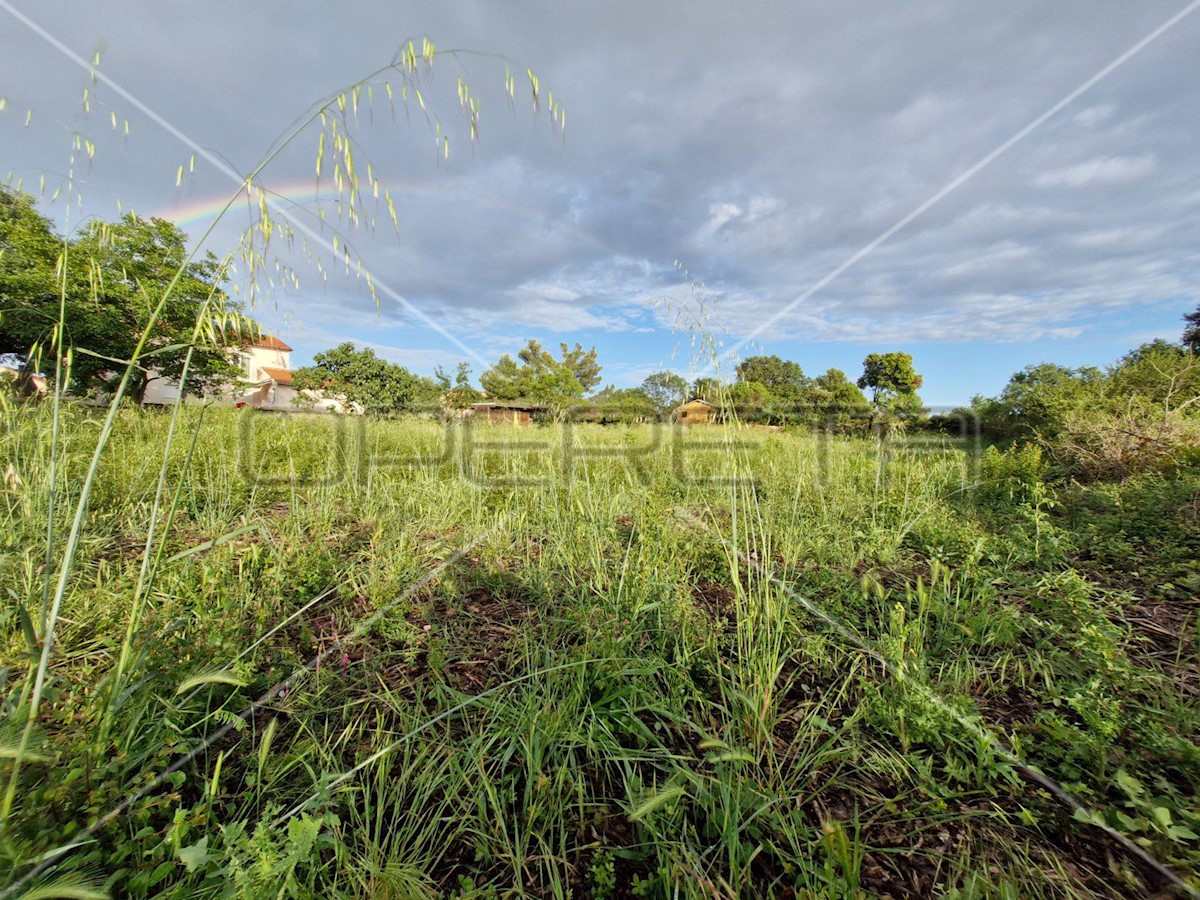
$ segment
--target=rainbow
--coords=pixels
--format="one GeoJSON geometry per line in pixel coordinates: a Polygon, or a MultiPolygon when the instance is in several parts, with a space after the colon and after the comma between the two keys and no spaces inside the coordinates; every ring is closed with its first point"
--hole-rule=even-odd
{"type": "MultiPolygon", "coordinates": [[[[457,190],[443,183],[415,181],[381,181],[380,186],[392,195],[402,217],[400,199],[404,196],[420,196],[485,207],[505,213],[515,218],[535,223],[540,227],[569,234],[582,242],[596,247],[616,256],[625,256],[624,252],[593,234],[572,224],[550,217],[539,211],[481,194],[457,190]]],[[[271,197],[285,207],[298,207],[312,214],[320,203],[333,204],[340,196],[330,187],[318,187],[314,180],[299,181],[265,186],[271,197]]],[[[230,194],[225,193],[187,201],[155,212],[153,216],[171,221],[183,228],[209,223],[219,215],[229,201],[230,194]]],[[[245,207],[246,199],[241,196],[230,209],[230,213],[245,207]]],[[[372,198],[364,191],[366,205],[373,203],[372,198]]],[[[385,206],[383,218],[388,219],[385,206]]]]}

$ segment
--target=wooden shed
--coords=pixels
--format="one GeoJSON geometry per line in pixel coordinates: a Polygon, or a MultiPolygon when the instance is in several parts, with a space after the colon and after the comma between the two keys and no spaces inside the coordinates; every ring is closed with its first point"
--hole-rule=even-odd
{"type": "Polygon", "coordinates": [[[539,405],[518,401],[496,401],[473,404],[473,417],[483,417],[491,424],[507,424],[522,425],[529,424],[537,416],[545,412],[545,407],[539,405]]]}
{"type": "Polygon", "coordinates": [[[675,410],[673,416],[678,423],[683,425],[704,424],[716,421],[719,410],[716,406],[700,398],[693,398],[675,410]]]}

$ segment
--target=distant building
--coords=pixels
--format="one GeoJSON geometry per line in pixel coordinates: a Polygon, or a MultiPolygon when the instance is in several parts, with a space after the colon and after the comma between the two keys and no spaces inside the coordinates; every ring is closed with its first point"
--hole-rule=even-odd
{"type": "MultiPolygon", "coordinates": [[[[355,404],[323,396],[320,392],[308,389],[298,390],[294,387],[290,358],[291,347],[274,336],[265,336],[236,350],[236,358],[242,369],[238,381],[222,392],[220,399],[238,407],[248,407],[265,410],[295,412],[308,411],[341,413],[346,412],[361,413],[361,409],[355,404]]],[[[166,405],[174,402],[179,396],[179,384],[173,380],[156,377],[147,384],[143,403],[150,405],[166,405]]]]}
{"type": "Polygon", "coordinates": [[[682,425],[704,424],[716,421],[719,411],[718,407],[700,398],[693,398],[673,411],[673,416],[678,423],[682,425]]]}
{"type": "Polygon", "coordinates": [[[546,407],[522,401],[489,401],[473,404],[473,417],[485,417],[490,424],[508,424],[523,425],[531,423],[534,418],[547,412],[546,407]]]}
{"type": "Polygon", "coordinates": [[[293,384],[290,360],[291,347],[273,336],[266,336],[242,348],[239,354],[243,367],[243,383],[236,391],[236,405],[246,405],[259,409],[293,411],[300,407],[296,402],[298,396],[293,384]]]}

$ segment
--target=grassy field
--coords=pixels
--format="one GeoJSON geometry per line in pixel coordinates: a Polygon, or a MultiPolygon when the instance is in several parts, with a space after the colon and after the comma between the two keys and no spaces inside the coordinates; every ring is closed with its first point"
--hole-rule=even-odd
{"type": "Polygon", "coordinates": [[[1192,495],[1167,483],[1059,493],[1044,485],[1036,451],[986,452],[936,439],[901,441],[713,428],[683,434],[646,427],[448,428],[428,420],[369,421],[185,409],[161,469],[170,414],[127,409],[117,416],[53,615],[77,498],[101,424],[96,413],[64,407],[52,466],[53,405],[5,407],[0,453],[4,523],[0,555],[2,882],[13,896],[680,897],[1148,895],[1166,885],[1113,831],[1200,886],[1194,530],[1160,516],[1192,495]],[[54,635],[40,706],[24,739],[48,619],[54,635]],[[1026,766],[1037,768],[1087,807],[1075,813],[1026,766]]]}

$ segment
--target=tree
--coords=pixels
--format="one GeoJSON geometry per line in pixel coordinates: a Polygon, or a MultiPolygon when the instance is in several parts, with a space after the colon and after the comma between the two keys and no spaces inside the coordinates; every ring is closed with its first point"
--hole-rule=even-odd
{"type": "Polygon", "coordinates": [[[560,343],[561,358],[558,360],[536,340],[530,339],[525,347],[518,352],[518,359],[531,369],[533,375],[562,366],[570,372],[586,393],[600,383],[601,366],[597,363],[597,352],[595,348],[585,351],[580,344],[576,343],[574,349],[569,349],[566,343],[560,343]]]}
{"type": "Polygon", "coordinates": [[[480,375],[480,383],[490,399],[511,401],[525,399],[559,410],[582,398],[586,389],[584,381],[591,387],[598,383],[600,367],[596,361],[596,349],[585,352],[578,343],[573,351],[565,344],[561,344],[562,360],[557,360],[538,341],[531,339],[517,354],[519,362],[506,353],[480,375]]]}
{"type": "Polygon", "coordinates": [[[871,419],[872,426],[879,416],[892,421],[904,421],[917,418],[922,414],[923,408],[916,391],[921,387],[923,379],[914,369],[912,355],[901,352],[869,354],[864,361],[864,372],[857,382],[859,388],[871,388],[871,398],[874,414],[871,419]]]}
{"type": "Polygon", "coordinates": [[[239,343],[240,331],[255,328],[219,286],[223,273],[213,255],[187,262],[186,234],[172,223],[159,219],[146,220],[130,214],[114,223],[93,222],[67,242],[55,235],[48,220],[34,211],[32,198],[0,188],[0,335],[0,351],[28,355],[36,348],[48,348],[61,312],[64,324],[63,350],[74,349],[73,387],[83,391],[106,389],[116,373],[125,369],[120,361],[130,359],[157,306],[174,280],[172,289],[150,333],[129,394],[140,401],[148,382],[156,377],[178,379],[190,348],[189,389],[195,392],[212,389],[236,377],[238,371],[229,351],[239,343]],[[70,263],[65,284],[56,275],[57,258],[65,251],[70,263]],[[196,330],[203,317],[207,327],[196,330]]]}
{"type": "Polygon", "coordinates": [[[576,380],[581,386],[584,392],[590,391],[601,382],[600,373],[602,369],[597,360],[597,351],[594,347],[585,352],[580,344],[576,343],[574,349],[569,351],[566,343],[560,343],[562,363],[570,369],[576,380]]]}
{"type": "Polygon", "coordinates": [[[50,222],[35,210],[32,196],[0,188],[0,318],[0,353],[17,355],[23,360],[36,344],[47,343],[59,318],[59,288],[56,275],[56,264],[64,243],[54,233],[50,222]]]}
{"type": "Polygon", "coordinates": [[[741,421],[755,423],[778,423],[778,411],[775,407],[777,398],[773,391],[766,385],[758,381],[739,380],[728,389],[728,400],[733,412],[741,421]]]}
{"type": "Polygon", "coordinates": [[[489,368],[480,375],[480,383],[488,398],[495,400],[517,400],[527,395],[529,388],[527,375],[510,355],[504,354],[489,368]]]}
{"type": "Polygon", "coordinates": [[[434,381],[412,373],[403,367],[379,358],[370,347],[358,350],[352,342],[345,342],[332,349],[314,354],[314,365],[293,371],[293,382],[297,388],[314,390],[356,404],[373,413],[392,413],[429,406],[437,402],[440,391],[434,381]]]}
{"type": "Polygon", "coordinates": [[[596,417],[602,422],[641,422],[658,415],[658,407],[642,388],[632,388],[618,389],[609,386],[593,396],[589,401],[595,408],[596,417]]]}
{"type": "Polygon", "coordinates": [[[733,387],[731,395],[738,408],[738,413],[745,421],[773,424],[793,423],[805,420],[811,381],[805,375],[800,365],[775,355],[757,355],[743,360],[736,368],[737,381],[733,387]]]}
{"type": "Polygon", "coordinates": [[[997,404],[989,410],[994,419],[985,421],[985,429],[996,436],[1005,437],[1032,436],[1038,433],[1048,437],[1059,433],[1072,413],[1086,405],[1099,405],[1104,391],[1104,374],[1094,367],[1072,369],[1056,364],[1044,363],[1029,366],[1013,375],[997,400],[997,404]]]}
{"type": "Polygon", "coordinates": [[[1191,353],[1195,355],[1200,355],[1200,305],[1195,311],[1185,314],[1183,318],[1186,324],[1181,340],[1184,347],[1191,353]]]}
{"type": "Polygon", "coordinates": [[[471,385],[470,378],[470,364],[464,360],[458,363],[454,380],[452,385],[450,377],[439,366],[435,369],[434,378],[441,392],[444,405],[451,409],[466,409],[470,407],[481,399],[480,392],[471,385]]]}
{"type": "Polygon", "coordinates": [[[650,401],[655,411],[661,416],[667,415],[687,400],[688,383],[681,375],[668,371],[659,371],[651,374],[643,381],[640,390],[650,401]]]}
{"type": "Polygon", "coordinates": [[[582,387],[570,369],[562,365],[557,365],[551,368],[544,369],[533,376],[530,382],[528,397],[536,403],[549,409],[556,415],[560,414],[565,408],[579,401],[584,393],[582,387]]]}
{"type": "Polygon", "coordinates": [[[722,390],[721,382],[717,379],[710,377],[700,377],[693,382],[691,392],[692,397],[701,399],[719,406],[722,390]]]}
{"type": "Polygon", "coordinates": [[[786,402],[798,402],[810,383],[799,364],[775,355],[768,356],[760,355],[747,358],[736,367],[737,381],[758,383],[768,389],[773,397],[786,402]]]}
{"type": "Polygon", "coordinates": [[[819,427],[842,427],[870,420],[871,406],[862,392],[840,369],[831,368],[815,378],[808,393],[808,402],[811,412],[809,421],[819,427]]]}
{"type": "Polygon", "coordinates": [[[1165,412],[1177,409],[1195,410],[1200,399],[1200,358],[1180,345],[1160,339],[1141,345],[1117,362],[1109,371],[1105,393],[1115,403],[1126,403],[1130,398],[1139,397],[1162,408],[1165,412]]]}

